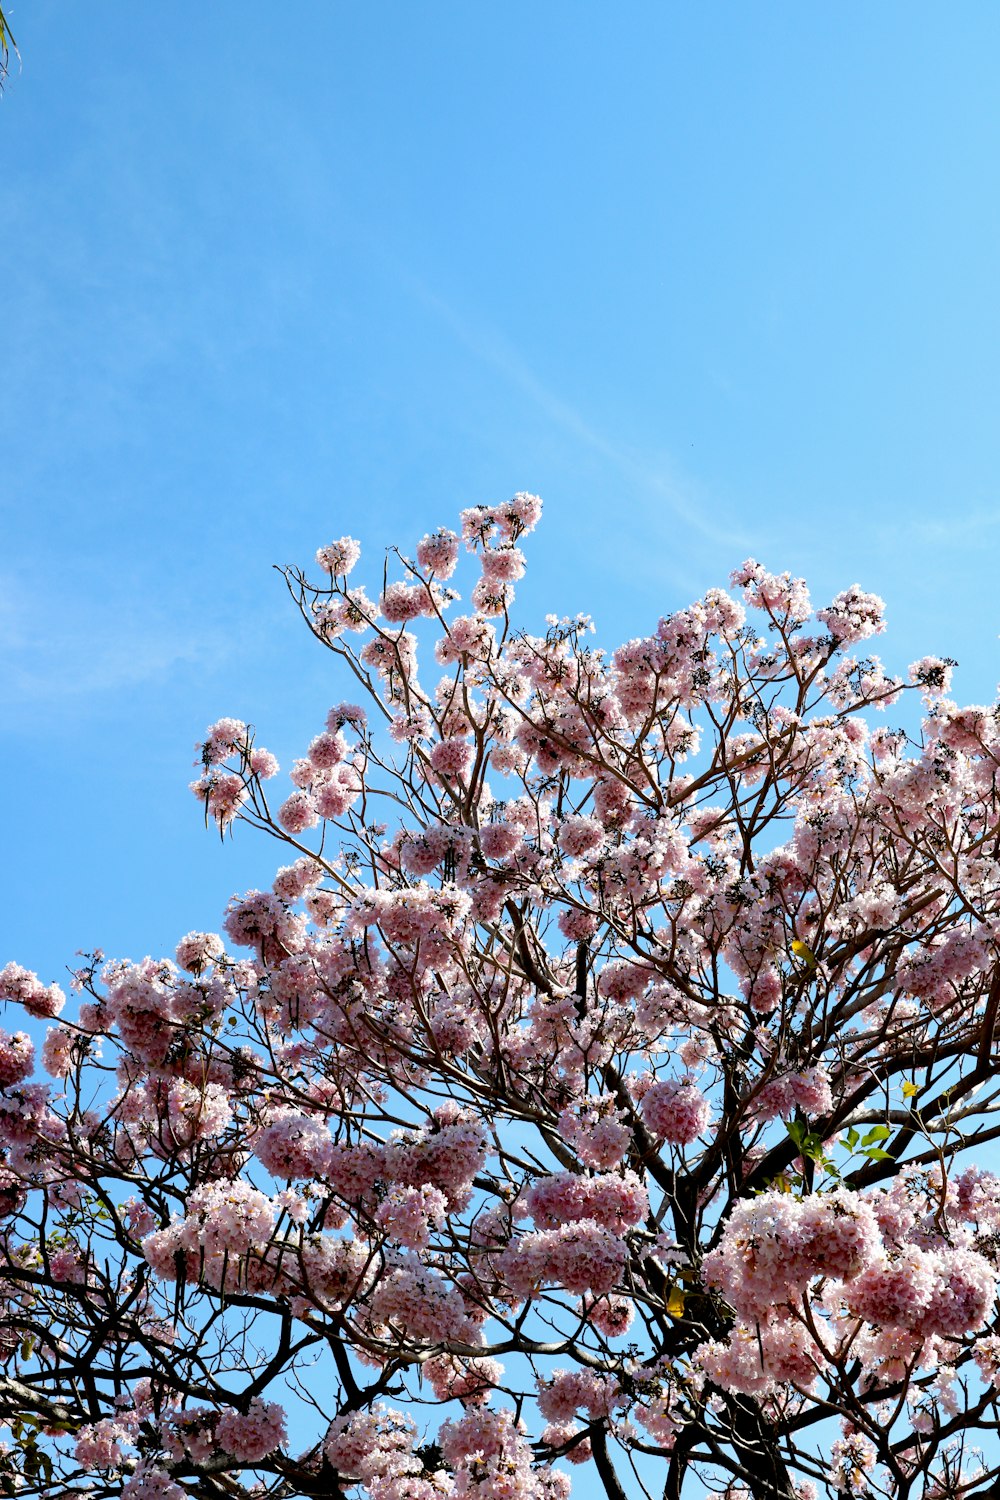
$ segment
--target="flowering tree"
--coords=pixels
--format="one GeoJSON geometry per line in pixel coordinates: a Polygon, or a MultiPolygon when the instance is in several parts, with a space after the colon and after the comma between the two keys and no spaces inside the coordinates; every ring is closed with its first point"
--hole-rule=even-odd
{"type": "Polygon", "coordinates": [[[573,1464],[586,1494],[633,1495],[980,1497],[998,1493],[1000,1181],[974,1153],[1000,1134],[996,1025],[1000,991],[1000,716],[946,700],[952,663],[926,657],[903,683],[851,648],[883,630],[882,601],[853,586],[814,616],[803,583],[748,562],[733,575],[743,601],[716,590],[608,655],[587,645],[587,620],[551,620],[541,637],[514,631],[508,610],[541,502],[523,494],[424,538],[375,600],[347,581],[360,551],[347,537],[318,552],[319,581],[290,569],[286,582],[313,634],[356,680],[364,706],[341,702],[291,771],[291,795],[271,800],[277,765],[244,722],[223,718],[208,731],[195,793],[220,831],[247,823],[289,846],[271,889],[233,899],[220,936],[188,933],[172,958],[111,962],[96,952],[73,977],[82,1003],[64,1017],[62,992],[12,963],[0,973],[0,996],[50,1026],[40,1056],[51,1082],[35,1081],[32,1038],[19,1030],[0,1039],[1,1417],[13,1431],[0,1462],[6,1494],[182,1500],[184,1496],[366,1496],[373,1500],[565,1500],[573,1464]],[[867,722],[909,692],[926,700],[920,733],[867,722]],[[450,588],[463,541],[480,571],[465,615],[450,588]]]}

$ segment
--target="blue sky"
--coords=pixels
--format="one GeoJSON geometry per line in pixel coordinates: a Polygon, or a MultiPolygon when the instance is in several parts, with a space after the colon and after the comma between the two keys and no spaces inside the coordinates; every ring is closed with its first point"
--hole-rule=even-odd
{"type": "Polygon", "coordinates": [[[77,948],[98,943],[117,956],[169,951],[189,927],[216,926],[230,893],[269,879],[277,851],[245,837],[221,847],[204,833],[187,787],[195,739],[223,712],[250,719],[285,762],[301,750],[343,688],[293,617],[271,563],[302,560],[344,530],[361,536],[377,577],[383,548],[450,520],[460,506],[531,488],[548,506],[519,598],[526,625],[550,610],[593,612],[606,642],[642,633],[750,555],[808,576],[817,604],[855,580],[887,597],[892,628],[883,653],[895,667],[932,650],[960,658],[959,697],[992,701],[998,672],[1000,124],[995,92],[1000,12],[993,4],[841,6],[643,3],[349,4],[173,1],[169,6],[11,0],[8,14],[23,55],[0,104],[2,332],[0,626],[8,872],[0,950],[57,979],[77,948]]]}

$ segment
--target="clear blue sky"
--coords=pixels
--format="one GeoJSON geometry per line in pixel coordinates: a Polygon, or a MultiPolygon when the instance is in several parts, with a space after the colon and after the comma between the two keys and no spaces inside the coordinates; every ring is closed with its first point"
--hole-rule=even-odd
{"type": "Polygon", "coordinates": [[[596,3],[241,3],[9,0],[22,57],[0,105],[2,668],[6,867],[0,950],[56,979],[77,948],[97,942],[118,956],[168,952],[190,926],[216,926],[229,894],[270,877],[277,851],[246,838],[221,848],[203,832],[187,784],[194,740],[222,712],[247,717],[287,763],[342,692],[290,613],[271,562],[301,560],[343,530],[362,536],[377,571],[382,548],[449,520],[459,506],[531,488],[548,504],[521,599],[526,624],[548,611],[591,610],[606,641],[643,632],[750,555],[809,577],[817,603],[856,580],[889,599],[893,665],[934,650],[960,658],[959,696],[992,701],[998,672],[1000,264],[1000,9],[994,4],[596,3]]]}

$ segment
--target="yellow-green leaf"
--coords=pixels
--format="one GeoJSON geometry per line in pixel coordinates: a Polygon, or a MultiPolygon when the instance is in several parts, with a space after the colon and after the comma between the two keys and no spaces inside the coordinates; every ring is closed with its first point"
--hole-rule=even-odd
{"type": "Polygon", "coordinates": [[[817,965],[817,960],[814,954],[808,945],[800,939],[795,939],[790,943],[791,951],[796,958],[805,963],[809,969],[814,969],[817,965]]]}

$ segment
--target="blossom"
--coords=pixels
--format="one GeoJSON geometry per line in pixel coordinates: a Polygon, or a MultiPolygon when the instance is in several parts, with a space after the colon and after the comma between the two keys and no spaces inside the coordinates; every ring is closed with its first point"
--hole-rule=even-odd
{"type": "Polygon", "coordinates": [[[436,575],[440,579],[447,579],[453,575],[459,554],[459,539],[456,533],[446,528],[441,528],[434,533],[426,535],[418,542],[416,550],[417,560],[421,568],[436,575]]]}
{"type": "Polygon", "coordinates": [[[22,1005],[28,1014],[36,1018],[52,1018],[60,1013],[65,1003],[65,996],[58,985],[43,985],[36,974],[11,961],[0,972],[0,1000],[6,1000],[22,1005]]]}
{"type": "Polygon", "coordinates": [[[397,1476],[419,1472],[421,1465],[414,1452],[416,1432],[412,1420],[403,1414],[377,1402],[369,1410],[346,1413],[334,1419],[327,1432],[324,1444],[325,1454],[332,1468],[345,1479],[366,1482],[387,1475],[397,1476]]]}
{"type": "Polygon", "coordinates": [[[124,1500],[186,1500],[186,1491],[173,1481],[168,1472],[148,1463],[140,1463],[123,1485],[121,1493],[124,1500]]]}
{"type": "Polygon", "coordinates": [[[474,747],[465,738],[454,738],[439,742],[431,751],[430,762],[433,769],[440,775],[452,778],[456,778],[464,775],[473,757],[474,747]]]}
{"type": "Polygon", "coordinates": [[[207,728],[202,748],[202,757],[205,765],[219,765],[244,750],[248,743],[248,727],[242,720],[228,717],[218,720],[207,728]]]}
{"type": "Polygon", "coordinates": [[[293,793],[281,806],[278,813],[280,824],[291,834],[296,835],[316,826],[321,816],[316,800],[306,791],[301,790],[293,793]]]}
{"type": "Polygon", "coordinates": [[[280,1404],[255,1397],[250,1401],[246,1413],[233,1409],[222,1410],[214,1433],[218,1444],[240,1462],[253,1464],[266,1457],[286,1442],[285,1413],[280,1404]]]}
{"type": "Polygon", "coordinates": [[[634,1172],[583,1177],[570,1173],[560,1173],[538,1179],[523,1197],[523,1205],[540,1229],[552,1229],[577,1220],[592,1220],[608,1229],[619,1232],[638,1223],[648,1211],[647,1191],[634,1172]]]}
{"type": "Polygon", "coordinates": [[[191,932],[180,940],[176,949],[176,958],[179,966],[197,975],[201,973],[212,964],[219,961],[224,955],[224,949],[221,939],[215,933],[191,932]]]}
{"type": "Polygon", "coordinates": [[[562,1138],[572,1144],[584,1165],[601,1170],[607,1170],[618,1165],[628,1152],[632,1139],[631,1129],[624,1123],[617,1101],[613,1095],[590,1096],[579,1103],[575,1110],[564,1109],[560,1115],[558,1123],[562,1138]]]}
{"type": "Polygon", "coordinates": [[[496,1263],[508,1285],[519,1297],[532,1297],[545,1285],[556,1285],[572,1292],[610,1292],[617,1284],[624,1269],[626,1254],[623,1240],[595,1221],[582,1219],[557,1229],[523,1235],[498,1257],[496,1263]]]}
{"type": "Polygon", "coordinates": [[[92,1424],[86,1424],[78,1430],[74,1446],[74,1455],[77,1462],[85,1469],[109,1470],[119,1468],[125,1452],[120,1444],[129,1441],[130,1434],[121,1422],[106,1418],[92,1424]]]}
{"type": "Polygon", "coordinates": [[[351,537],[345,536],[319,549],[316,554],[316,560],[322,569],[335,577],[344,577],[351,572],[359,560],[361,553],[360,545],[351,537]]]}
{"type": "Polygon", "coordinates": [[[690,1078],[657,1081],[643,1095],[641,1108],[644,1122],[654,1136],[677,1145],[691,1145],[707,1128],[712,1116],[711,1104],[690,1078]]]}
{"type": "Polygon", "coordinates": [[[884,631],[885,602],[876,595],[864,592],[856,583],[835,597],[829,607],[816,611],[816,617],[825,624],[838,644],[843,647],[884,631]]]}
{"type": "Polygon", "coordinates": [[[750,1324],[777,1307],[797,1300],[814,1277],[828,1275],[848,1282],[877,1260],[883,1245],[873,1209],[864,1198],[843,1188],[837,1191],[800,1200],[772,1190],[754,1198],[737,1202],[725,1226],[719,1245],[704,1258],[703,1271],[707,1282],[722,1289],[728,1301],[750,1324]]]}
{"type": "Polygon", "coordinates": [[[253,1138],[253,1147],[255,1154],[267,1171],[277,1178],[295,1179],[315,1177],[324,1171],[330,1158],[331,1140],[328,1129],[317,1119],[289,1110],[283,1110],[275,1115],[253,1138]]]}
{"type": "Polygon", "coordinates": [[[440,1228],[444,1224],[448,1201],[441,1189],[425,1185],[418,1187],[394,1187],[380,1205],[376,1217],[378,1224],[395,1240],[411,1249],[424,1249],[430,1242],[430,1230],[432,1225],[440,1228]]]}
{"type": "Polygon", "coordinates": [[[0,1029],[0,1089],[5,1089],[30,1077],[34,1067],[34,1046],[28,1034],[20,1031],[12,1034],[0,1029]]]}

